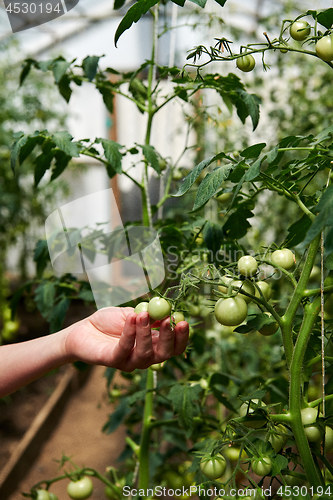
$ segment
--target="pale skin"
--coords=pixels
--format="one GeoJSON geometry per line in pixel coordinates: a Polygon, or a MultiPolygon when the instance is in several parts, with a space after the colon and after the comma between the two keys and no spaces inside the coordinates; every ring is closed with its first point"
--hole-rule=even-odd
{"type": "Polygon", "coordinates": [[[159,331],[152,330],[147,311],[137,314],[132,307],[109,307],[100,310],[88,317],[56,333],[21,343],[0,346],[0,398],[13,392],[51,370],[67,363],[78,361],[111,367],[130,372],[137,368],[144,369],[155,363],[159,363],[184,352],[188,340],[189,326],[184,320],[172,327],[169,317],[160,322],[159,331]]]}

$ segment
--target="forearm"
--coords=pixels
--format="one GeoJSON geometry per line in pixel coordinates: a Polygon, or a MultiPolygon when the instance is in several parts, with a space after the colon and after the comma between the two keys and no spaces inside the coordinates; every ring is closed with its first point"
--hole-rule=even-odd
{"type": "Polygon", "coordinates": [[[53,369],[71,361],[70,357],[66,351],[66,337],[68,333],[68,328],[54,334],[28,341],[16,344],[5,345],[0,347],[0,398],[11,393],[53,369]]]}

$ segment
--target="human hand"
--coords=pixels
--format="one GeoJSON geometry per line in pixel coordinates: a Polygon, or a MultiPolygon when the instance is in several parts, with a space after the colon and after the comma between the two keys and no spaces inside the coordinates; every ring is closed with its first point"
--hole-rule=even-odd
{"type": "Polygon", "coordinates": [[[182,353],[185,349],[188,340],[189,328],[188,323],[184,321],[180,322],[172,329],[169,317],[160,322],[159,331],[152,330],[148,313],[144,312],[138,314],[134,313],[134,309],[130,307],[109,307],[100,310],[80,322],[69,327],[66,340],[66,349],[69,357],[73,360],[79,360],[89,363],[115,367],[123,371],[131,371],[137,368],[146,368],[153,364],[158,363],[182,353]]]}

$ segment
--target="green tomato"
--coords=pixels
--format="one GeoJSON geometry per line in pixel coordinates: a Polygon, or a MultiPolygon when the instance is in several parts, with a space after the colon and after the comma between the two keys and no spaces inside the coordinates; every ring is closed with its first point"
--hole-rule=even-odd
{"type": "Polygon", "coordinates": [[[238,270],[240,274],[246,277],[250,277],[257,273],[258,268],[258,264],[255,258],[249,255],[246,255],[241,257],[238,261],[238,270]]]}
{"type": "Polygon", "coordinates": [[[216,302],[214,311],[216,320],[223,325],[228,326],[235,326],[240,324],[244,321],[247,316],[248,311],[246,302],[240,297],[237,296],[233,298],[220,299],[216,302]]]}
{"type": "Polygon", "coordinates": [[[227,446],[227,447],[223,449],[223,455],[227,458],[232,462],[237,462],[239,459],[241,452],[240,448],[239,448],[232,446],[227,446]]]}
{"type": "Polygon", "coordinates": [[[118,498],[113,491],[111,487],[107,485],[104,490],[105,497],[110,500],[117,500],[118,498]]]}
{"type": "Polygon", "coordinates": [[[228,205],[233,196],[233,193],[231,192],[225,192],[227,193],[223,193],[218,196],[215,197],[215,198],[218,202],[220,206],[223,206],[228,205]]]}
{"type": "Polygon", "coordinates": [[[287,428],[283,425],[278,423],[270,433],[268,439],[268,440],[272,446],[272,447],[275,451],[277,453],[284,447],[287,441],[288,437],[287,428]]]}
{"type": "MultiPolygon", "coordinates": [[[[251,295],[255,295],[255,288],[251,281],[234,280],[232,277],[228,276],[224,276],[223,281],[226,285],[227,286],[219,285],[218,288],[221,292],[225,294],[228,293],[228,287],[231,286],[232,288],[232,292],[235,292],[238,288],[238,290],[242,290],[247,293],[251,295]]],[[[241,293],[240,292],[240,297],[247,303],[251,302],[251,298],[241,293]]]]}
{"type": "Polygon", "coordinates": [[[83,500],[88,499],[91,495],[93,491],[93,484],[91,479],[87,476],[83,476],[82,478],[76,481],[72,481],[68,484],[67,488],[67,492],[70,498],[74,500],[83,500]]]}
{"type": "Polygon", "coordinates": [[[50,500],[49,492],[47,490],[41,489],[39,490],[37,490],[37,495],[36,500],[50,500]]]}
{"type": "MultiPolygon", "coordinates": [[[[268,324],[262,326],[258,331],[264,336],[270,336],[274,334],[275,334],[279,327],[278,323],[275,321],[268,324]]],[[[272,316],[271,313],[267,312],[263,312],[266,316],[270,317],[272,316]]]]}
{"type": "Polygon", "coordinates": [[[175,324],[176,324],[182,321],[185,321],[185,318],[183,313],[178,311],[177,311],[172,314],[172,316],[175,324]]]}
{"type": "Polygon", "coordinates": [[[291,24],[290,29],[290,35],[294,40],[301,41],[305,40],[310,33],[311,29],[310,25],[305,21],[296,21],[291,24]]]}
{"type": "Polygon", "coordinates": [[[271,297],[272,293],[272,290],[269,284],[265,281],[258,281],[257,283],[256,281],[256,286],[255,295],[256,297],[261,299],[262,298],[260,293],[259,292],[259,290],[262,292],[262,294],[266,301],[269,301],[271,297]],[[258,290],[257,287],[260,289],[258,290]]]}
{"type": "Polygon", "coordinates": [[[331,427],[327,426],[325,426],[325,452],[329,452],[329,451],[333,450],[333,430],[331,427]]]}
{"type": "Polygon", "coordinates": [[[250,415],[255,412],[257,408],[253,408],[251,407],[252,403],[256,406],[262,407],[266,406],[265,404],[260,402],[257,398],[251,400],[251,404],[249,407],[249,403],[245,402],[240,406],[239,411],[239,415],[242,417],[250,416],[249,420],[243,423],[248,427],[255,428],[259,428],[263,427],[266,423],[266,419],[262,417],[259,415],[250,415]]]}
{"type": "Polygon", "coordinates": [[[327,62],[329,62],[333,60],[333,34],[328,35],[324,36],[317,41],[315,47],[316,53],[318,57],[327,62]]]}
{"type": "Polygon", "coordinates": [[[53,493],[50,492],[49,495],[49,500],[58,500],[58,496],[53,493]]]}
{"type": "Polygon", "coordinates": [[[272,463],[270,457],[266,456],[259,459],[257,458],[252,460],[251,462],[251,466],[254,473],[260,476],[264,476],[268,475],[271,471],[272,467],[272,463]]]}
{"type": "Polygon", "coordinates": [[[164,478],[168,487],[172,489],[177,489],[182,488],[184,483],[182,475],[173,470],[169,470],[171,471],[167,471],[164,475],[164,478]]]}
{"type": "Polygon", "coordinates": [[[301,417],[303,426],[307,425],[312,424],[317,421],[318,412],[316,408],[308,407],[307,408],[303,408],[301,411],[301,417]]]}
{"type": "Polygon", "coordinates": [[[151,370],[158,372],[162,370],[163,368],[164,362],[160,363],[152,364],[150,367],[151,370]]]}
{"type": "Polygon", "coordinates": [[[226,469],[226,459],[220,454],[215,455],[209,458],[205,457],[202,458],[200,464],[200,468],[203,474],[211,480],[215,480],[221,477],[224,473],[226,469]]]}
{"type": "Polygon", "coordinates": [[[150,317],[154,320],[161,320],[165,318],[170,315],[171,311],[171,307],[168,301],[165,299],[161,297],[155,297],[150,300],[148,307],[148,312],[150,317]]]}
{"type": "Polygon", "coordinates": [[[138,314],[141,312],[146,312],[148,311],[148,307],[149,303],[144,301],[145,302],[139,302],[141,303],[137,304],[134,310],[135,313],[138,314]]]}
{"type": "Polygon", "coordinates": [[[290,250],[286,248],[283,249],[274,251],[271,256],[271,261],[274,266],[280,267],[286,270],[290,269],[294,266],[295,262],[295,257],[294,253],[290,250]]]}
{"type": "Polygon", "coordinates": [[[237,58],[236,62],[237,68],[244,72],[249,72],[253,70],[255,66],[255,61],[254,57],[250,54],[246,54],[248,55],[241,56],[237,58]]]}
{"type": "Polygon", "coordinates": [[[321,440],[321,433],[319,428],[317,428],[319,427],[315,425],[313,426],[309,426],[304,428],[304,431],[307,438],[309,442],[320,442],[321,440]]]}

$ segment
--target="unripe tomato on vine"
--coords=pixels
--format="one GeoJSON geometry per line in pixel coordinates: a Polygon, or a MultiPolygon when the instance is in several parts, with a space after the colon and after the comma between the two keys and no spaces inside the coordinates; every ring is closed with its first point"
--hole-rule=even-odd
{"type": "Polygon", "coordinates": [[[84,500],[88,499],[91,495],[93,491],[93,484],[91,479],[87,476],[83,476],[82,478],[76,481],[72,481],[68,484],[67,488],[67,492],[70,498],[74,500],[84,500]]]}
{"type": "Polygon", "coordinates": [[[254,473],[260,476],[264,476],[268,475],[271,471],[272,467],[272,463],[271,458],[267,456],[259,458],[255,458],[251,460],[251,467],[254,473]]]}
{"type": "Polygon", "coordinates": [[[216,320],[223,325],[228,326],[236,326],[240,324],[244,321],[247,316],[248,309],[245,301],[237,296],[233,298],[220,299],[216,302],[214,310],[216,320]]]}
{"type": "Polygon", "coordinates": [[[290,27],[290,35],[294,40],[301,41],[305,40],[310,33],[311,29],[310,24],[309,26],[308,22],[299,20],[292,23],[290,27]]]}
{"type": "Polygon", "coordinates": [[[290,270],[295,264],[296,261],[295,256],[293,252],[287,248],[284,248],[279,250],[275,250],[271,255],[271,263],[275,266],[281,267],[282,268],[286,270],[290,270]]]}
{"type": "Polygon", "coordinates": [[[165,299],[161,297],[153,297],[150,301],[148,305],[148,312],[150,317],[154,320],[161,320],[165,318],[170,315],[171,311],[171,306],[169,302],[165,299]]]}
{"type": "Polygon", "coordinates": [[[250,54],[246,54],[248,55],[241,56],[237,58],[236,62],[237,68],[244,72],[249,72],[253,70],[255,66],[255,61],[254,57],[250,54]]]}
{"type": "Polygon", "coordinates": [[[257,260],[253,257],[249,255],[244,255],[239,259],[237,264],[238,270],[240,274],[246,277],[250,277],[255,275],[258,269],[258,264],[257,260]]]}
{"type": "Polygon", "coordinates": [[[329,62],[333,60],[333,34],[328,35],[324,36],[317,41],[315,47],[316,53],[318,57],[327,62],[329,62]]]}
{"type": "Polygon", "coordinates": [[[200,468],[203,474],[210,479],[213,480],[220,478],[224,473],[226,469],[226,460],[220,453],[211,457],[202,457],[200,464],[200,468]]]}

